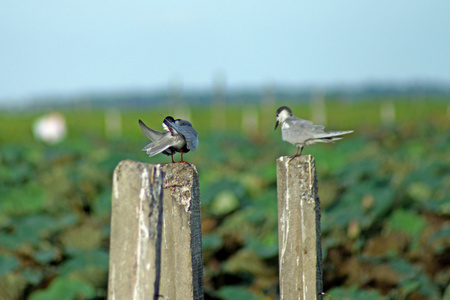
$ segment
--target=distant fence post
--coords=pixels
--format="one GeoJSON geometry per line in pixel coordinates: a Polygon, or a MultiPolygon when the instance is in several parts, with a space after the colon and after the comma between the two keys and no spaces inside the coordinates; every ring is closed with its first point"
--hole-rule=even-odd
{"type": "Polygon", "coordinates": [[[113,179],[109,281],[108,286],[108,299],[113,300],[131,299],[135,300],[158,299],[203,299],[203,274],[201,234],[200,204],[198,174],[195,167],[187,164],[165,164],[151,165],[124,159],[115,169],[113,179]]]}
{"type": "Polygon", "coordinates": [[[320,207],[314,157],[309,154],[294,158],[290,161],[290,157],[280,157],[277,161],[277,178],[279,250],[279,266],[280,300],[298,299],[302,300],[321,299],[322,285],[322,265],[320,219],[320,207]]]}

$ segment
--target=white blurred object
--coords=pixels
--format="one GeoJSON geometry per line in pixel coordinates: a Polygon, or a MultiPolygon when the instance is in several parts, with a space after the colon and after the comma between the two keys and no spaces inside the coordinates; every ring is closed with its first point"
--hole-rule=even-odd
{"type": "Polygon", "coordinates": [[[180,119],[191,120],[191,112],[189,108],[189,107],[182,105],[177,105],[175,109],[175,112],[174,117],[176,116],[177,119],[180,119]]]}
{"type": "Polygon", "coordinates": [[[324,92],[321,90],[317,90],[312,100],[312,119],[313,123],[326,125],[327,122],[326,117],[326,110],[324,96],[324,92]]]}
{"type": "Polygon", "coordinates": [[[395,107],[393,101],[385,101],[381,103],[380,108],[380,117],[382,125],[387,126],[389,126],[395,123],[395,107]]]}
{"type": "Polygon", "coordinates": [[[242,116],[242,131],[249,135],[255,135],[255,134],[258,130],[258,112],[256,108],[257,107],[249,107],[245,109],[244,110],[242,116]]]}
{"type": "Polygon", "coordinates": [[[224,73],[219,73],[215,75],[213,87],[213,96],[211,106],[211,129],[226,130],[226,77],[224,73]]]}
{"type": "Polygon", "coordinates": [[[34,122],[33,127],[33,131],[34,135],[37,140],[41,140],[45,142],[50,144],[54,144],[59,142],[65,138],[67,130],[66,129],[66,122],[64,116],[59,113],[55,112],[41,117],[34,122]]]}
{"type": "Polygon", "coordinates": [[[106,111],[105,116],[105,133],[108,138],[112,138],[120,136],[122,133],[122,120],[120,111],[116,109],[110,109],[106,111]]]}

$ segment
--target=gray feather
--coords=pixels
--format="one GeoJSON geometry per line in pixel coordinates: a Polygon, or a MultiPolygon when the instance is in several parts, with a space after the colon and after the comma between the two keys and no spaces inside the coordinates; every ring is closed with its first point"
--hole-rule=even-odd
{"type": "Polygon", "coordinates": [[[293,115],[291,110],[287,107],[282,107],[278,109],[276,118],[277,124],[281,123],[282,140],[286,141],[299,147],[310,145],[317,143],[330,143],[342,139],[342,135],[353,132],[352,130],[344,131],[325,131],[323,125],[315,125],[310,121],[301,119],[293,115]]]}
{"type": "Polygon", "coordinates": [[[192,151],[193,151],[197,148],[198,144],[198,135],[197,131],[193,128],[191,123],[189,121],[183,120],[177,120],[174,122],[168,121],[172,128],[185,139],[187,148],[192,151]]]}
{"type": "Polygon", "coordinates": [[[140,120],[139,121],[140,128],[143,132],[152,142],[145,146],[142,150],[146,152],[150,157],[160,153],[173,156],[173,153],[178,152],[184,153],[195,150],[198,145],[198,134],[188,121],[179,119],[175,120],[169,116],[163,120],[163,128],[167,131],[161,132],[152,129],[147,126],[140,120]]]}
{"type": "Polygon", "coordinates": [[[153,156],[160,153],[164,152],[166,150],[171,147],[175,147],[177,148],[181,146],[182,147],[184,143],[184,140],[179,136],[172,136],[170,132],[166,132],[168,133],[163,133],[162,137],[159,139],[145,146],[142,150],[146,152],[149,156],[153,156]]]}
{"type": "Polygon", "coordinates": [[[142,131],[146,136],[148,138],[153,141],[160,139],[162,137],[163,133],[152,129],[147,126],[140,120],[139,119],[139,124],[142,131]]]}

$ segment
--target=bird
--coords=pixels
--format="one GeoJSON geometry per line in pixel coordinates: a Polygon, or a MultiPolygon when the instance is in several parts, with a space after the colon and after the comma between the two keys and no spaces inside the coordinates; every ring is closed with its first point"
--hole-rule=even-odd
{"type": "Polygon", "coordinates": [[[151,157],[161,153],[166,155],[170,155],[172,159],[172,163],[174,163],[173,154],[180,151],[181,157],[180,162],[185,163],[183,159],[183,153],[196,150],[198,146],[198,134],[189,121],[180,119],[175,119],[171,116],[167,116],[163,121],[162,126],[166,132],[161,132],[150,128],[139,119],[139,124],[141,129],[147,138],[149,138],[152,142],[145,146],[142,150],[146,152],[151,157]]]}
{"type": "Polygon", "coordinates": [[[310,121],[301,119],[295,116],[290,108],[286,106],[282,106],[277,111],[275,129],[281,124],[282,141],[283,140],[297,146],[297,150],[294,156],[291,157],[291,160],[296,157],[302,155],[303,148],[310,145],[321,142],[326,143],[330,143],[342,139],[341,135],[352,133],[354,130],[340,131],[325,131],[323,125],[315,125],[310,121]]]}

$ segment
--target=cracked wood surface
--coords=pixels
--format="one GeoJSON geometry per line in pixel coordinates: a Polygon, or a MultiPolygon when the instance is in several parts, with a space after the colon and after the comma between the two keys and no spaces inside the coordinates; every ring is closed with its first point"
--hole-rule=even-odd
{"type": "Polygon", "coordinates": [[[303,300],[322,299],[319,294],[322,290],[322,264],[320,218],[320,204],[314,157],[310,155],[303,155],[290,160],[290,157],[280,157],[277,161],[278,226],[279,240],[279,267],[280,299],[285,300],[298,299],[303,300]]]}
{"type": "Polygon", "coordinates": [[[108,299],[203,299],[203,275],[199,184],[196,166],[187,164],[162,164],[152,165],[128,160],[124,160],[116,167],[113,178],[110,261],[108,299]]]}

